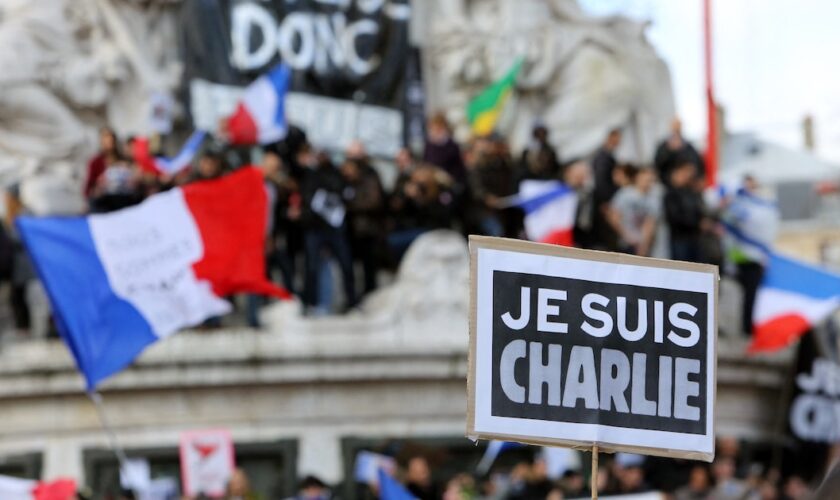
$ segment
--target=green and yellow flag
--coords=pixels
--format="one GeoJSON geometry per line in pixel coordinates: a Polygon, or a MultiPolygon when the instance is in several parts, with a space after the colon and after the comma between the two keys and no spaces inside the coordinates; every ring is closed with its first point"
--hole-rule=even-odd
{"type": "Polygon", "coordinates": [[[467,104],[467,117],[474,135],[479,136],[490,134],[496,125],[505,102],[512,91],[523,62],[523,58],[519,58],[508,72],[501,78],[493,83],[467,104]]]}

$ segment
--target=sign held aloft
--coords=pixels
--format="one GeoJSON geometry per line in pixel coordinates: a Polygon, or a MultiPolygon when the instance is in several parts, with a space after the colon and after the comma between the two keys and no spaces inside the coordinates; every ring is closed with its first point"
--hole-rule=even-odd
{"type": "Polygon", "coordinates": [[[225,495],[228,483],[233,474],[235,466],[235,452],[233,442],[229,431],[221,429],[188,431],[181,434],[179,447],[183,492],[186,496],[193,497],[203,494],[214,498],[225,495]]]}
{"type": "Polygon", "coordinates": [[[495,238],[471,237],[471,299],[468,437],[585,448],[597,446],[603,451],[622,451],[711,461],[714,455],[714,408],[716,384],[717,268],[713,266],[661,260],[495,238]]]}

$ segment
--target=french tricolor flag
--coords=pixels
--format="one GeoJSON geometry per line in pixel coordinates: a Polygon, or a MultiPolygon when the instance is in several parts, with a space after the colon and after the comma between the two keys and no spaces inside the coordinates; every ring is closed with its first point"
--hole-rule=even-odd
{"type": "Polygon", "coordinates": [[[50,299],[58,329],[72,352],[90,390],[103,380],[128,365],[149,345],[183,328],[198,324],[208,318],[228,313],[232,307],[223,297],[237,293],[260,293],[288,299],[289,293],[266,280],[264,265],[264,238],[267,215],[267,199],[261,172],[248,166],[220,179],[195,183],[154,195],[139,205],[111,213],[77,217],[22,217],[17,219],[18,228],[50,299]]]}
{"type": "Polygon", "coordinates": [[[47,482],[23,479],[7,476],[0,476],[0,499],[7,500],[72,500],[76,498],[76,483],[71,479],[61,479],[51,482],[47,482]]]}
{"type": "Polygon", "coordinates": [[[750,352],[774,351],[788,346],[806,332],[823,321],[840,306],[840,276],[819,268],[771,252],[762,284],[757,293],[753,316],[754,329],[750,352]]]}
{"type": "Polygon", "coordinates": [[[171,158],[161,157],[153,157],[150,152],[149,143],[148,139],[144,137],[140,137],[136,138],[132,146],[132,155],[134,160],[140,167],[144,171],[157,175],[168,175],[173,176],[190,166],[193,160],[198,153],[206,136],[206,131],[197,130],[190,136],[176,156],[171,158]]]}
{"type": "Polygon", "coordinates": [[[266,74],[259,77],[247,87],[235,111],[228,119],[226,123],[226,132],[230,143],[241,145],[268,144],[283,139],[286,135],[288,129],[285,114],[285,97],[290,85],[292,73],[288,66],[281,63],[266,74]]]}
{"type": "Polygon", "coordinates": [[[576,192],[572,189],[559,181],[525,180],[520,183],[518,194],[508,200],[507,205],[520,207],[525,213],[524,224],[527,237],[532,241],[568,246],[574,246],[573,231],[577,209],[578,199],[576,192]]]}
{"type": "Polygon", "coordinates": [[[206,136],[206,132],[201,130],[196,130],[188,139],[177,154],[177,155],[171,158],[159,157],[155,158],[155,164],[159,173],[170,175],[174,175],[190,166],[193,160],[198,153],[206,136]]]}

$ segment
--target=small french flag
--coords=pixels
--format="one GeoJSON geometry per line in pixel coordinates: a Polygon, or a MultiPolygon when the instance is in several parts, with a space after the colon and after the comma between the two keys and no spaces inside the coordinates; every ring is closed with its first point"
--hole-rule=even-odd
{"type": "Polygon", "coordinates": [[[267,215],[267,199],[261,172],[249,166],[219,179],[194,183],[152,196],[139,205],[114,212],[83,217],[19,217],[16,224],[49,296],[58,329],[72,353],[90,391],[100,382],[130,364],[147,346],[183,328],[198,324],[208,318],[228,313],[232,307],[223,297],[236,293],[260,293],[288,299],[289,293],[266,280],[264,265],[264,237],[267,215]]]}
{"type": "Polygon", "coordinates": [[[757,293],[753,316],[754,329],[752,342],[749,348],[749,352],[776,351],[789,345],[810,329],[823,321],[840,306],[840,276],[819,268],[773,253],[769,257],[763,282],[757,293]]]}
{"type": "Polygon", "coordinates": [[[574,246],[573,231],[577,209],[578,199],[576,192],[572,189],[559,181],[525,180],[520,183],[519,193],[508,200],[506,205],[520,207],[525,213],[524,224],[527,237],[532,241],[568,246],[574,246]]]}
{"type": "Polygon", "coordinates": [[[176,156],[172,158],[158,157],[153,157],[150,151],[149,140],[145,137],[137,137],[133,143],[131,152],[134,160],[140,167],[143,170],[155,175],[174,175],[186,168],[189,167],[200,149],[203,142],[206,137],[206,131],[196,130],[189,138],[176,156]]]}
{"type": "Polygon", "coordinates": [[[285,97],[290,85],[292,73],[288,66],[282,63],[265,74],[259,77],[247,87],[235,111],[226,121],[227,135],[230,143],[238,145],[268,144],[283,139],[286,135],[288,129],[285,114],[285,97]]]}
{"type": "Polygon", "coordinates": [[[188,139],[176,156],[171,158],[159,157],[155,157],[155,164],[158,172],[168,175],[174,175],[186,168],[190,166],[193,160],[198,153],[206,136],[206,132],[201,130],[196,130],[188,139]]]}

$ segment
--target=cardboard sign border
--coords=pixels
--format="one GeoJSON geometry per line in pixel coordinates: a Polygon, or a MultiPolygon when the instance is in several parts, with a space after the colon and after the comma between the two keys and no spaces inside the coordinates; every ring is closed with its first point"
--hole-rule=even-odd
{"type": "MultiPolygon", "coordinates": [[[[500,250],[537,255],[569,258],[609,263],[705,273],[714,275],[714,326],[715,358],[712,364],[714,387],[712,400],[716,402],[717,388],[719,272],[717,266],[679,261],[642,257],[624,254],[559,246],[512,239],[470,235],[468,240],[470,259],[469,347],[467,382],[468,402],[467,413],[466,436],[474,441],[479,439],[513,441],[532,445],[566,447],[582,450],[590,450],[597,445],[600,451],[609,453],[624,452],[673,458],[680,458],[712,462],[715,454],[714,442],[711,454],[702,452],[623,445],[606,442],[579,441],[548,438],[532,439],[519,436],[490,433],[476,433],[475,428],[475,383],[477,336],[477,255],[479,249],[500,250]]],[[[714,440],[716,424],[715,415],[709,415],[712,420],[712,439],[714,440]]]]}

